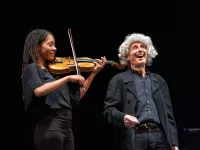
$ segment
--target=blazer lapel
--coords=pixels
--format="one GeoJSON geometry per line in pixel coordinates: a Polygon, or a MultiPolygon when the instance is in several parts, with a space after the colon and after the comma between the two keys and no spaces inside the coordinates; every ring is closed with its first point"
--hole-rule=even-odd
{"type": "Polygon", "coordinates": [[[158,82],[154,75],[151,73],[150,72],[150,77],[152,85],[152,93],[154,93],[159,87],[158,82]]]}
{"type": "Polygon", "coordinates": [[[155,92],[159,89],[159,84],[157,80],[153,74],[151,72],[150,74],[150,78],[152,85],[152,91],[153,99],[157,106],[159,105],[159,102],[158,97],[160,95],[155,92]]]}
{"type": "Polygon", "coordinates": [[[133,74],[132,75],[131,70],[127,70],[129,71],[125,72],[124,79],[124,84],[128,91],[129,91],[137,98],[136,90],[133,74]]]}

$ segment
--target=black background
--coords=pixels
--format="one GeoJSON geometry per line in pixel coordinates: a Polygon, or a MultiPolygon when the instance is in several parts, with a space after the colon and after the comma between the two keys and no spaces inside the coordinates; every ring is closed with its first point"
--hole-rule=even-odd
{"type": "MultiPolygon", "coordinates": [[[[190,30],[180,30],[184,27],[179,20],[175,7],[169,4],[170,8],[163,9],[165,4],[163,4],[152,11],[148,9],[145,14],[139,14],[144,8],[139,4],[139,10],[130,9],[127,13],[119,9],[114,12],[107,8],[106,13],[104,8],[100,9],[97,15],[95,6],[90,10],[80,11],[76,16],[74,10],[59,13],[55,13],[45,9],[38,14],[33,13],[27,8],[22,10],[24,13],[19,15],[17,22],[13,22],[13,26],[11,30],[14,33],[12,39],[16,40],[15,48],[15,52],[18,56],[17,79],[16,119],[17,123],[16,128],[17,129],[16,140],[18,149],[30,149],[28,128],[26,124],[25,114],[21,97],[22,92],[20,79],[23,49],[23,45],[27,34],[32,30],[36,28],[43,28],[49,30],[55,35],[56,45],[58,50],[56,55],[62,57],[72,56],[72,51],[70,45],[68,34],[68,29],[71,29],[76,53],[77,57],[82,57],[99,58],[102,56],[106,56],[108,60],[118,61],[118,47],[124,41],[125,36],[134,32],[143,33],[150,36],[158,52],[158,56],[154,60],[151,71],[159,74],[167,81],[170,92],[179,134],[180,147],[186,147],[190,144],[188,139],[185,140],[184,128],[199,128],[200,124],[198,123],[199,113],[199,107],[198,103],[199,99],[198,69],[197,65],[200,57],[197,53],[199,49],[199,32],[193,28],[190,30]],[[27,16],[26,18],[24,12],[27,16]]],[[[106,124],[102,116],[103,102],[104,101],[109,80],[116,74],[122,71],[107,64],[104,69],[97,75],[89,89],[79,105],[74,108],[73,121],[73,127],[76,143],[76,149],[99,149],[110,150],[113,137],[112,132],[112,128],[106,124]]],[[[89,76],[86,72],[81,74],[85,77],[89,76]]]]}

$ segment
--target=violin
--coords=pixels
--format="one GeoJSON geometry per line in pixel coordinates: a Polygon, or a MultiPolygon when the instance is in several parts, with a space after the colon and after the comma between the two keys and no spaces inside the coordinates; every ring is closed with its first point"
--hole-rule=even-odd
{"type": "MultiPolygon", "coordinates": [[[[56,75],[60,75],[68,73],[72,71],[77,71],[77,74],[80,75],[82,71],[83,72],[90,72],[94,70],[95,64],[94,62],[97,60],[86,57],[83,57],[77,58],[76,55],[73,42],[72,36],[71,29],[68,29],[68,33],[72,50],[73,56],[74,57],[55,57],[55,60],[52,62],[48,64],[48,69],[51,73],[56,75]]],[[[122,63],[119,64],[113,61],[107,61],[106,64],[111,64],[111,65],[116,67],[122,69],[126,66],[122,63]]]]}
{"type": "MultiPolygon", "coordinates": [[[[65,74],[69,73],[73,71],[76,71],[76,65],[73,57],[56,57],[54,61],[49,63],[48,65],[48,69],[52,74],[59,75],[65,74]]],[[[90,72],[94,70],[95,64],[96,59],[94,59],[87,57],[78,57],[76,58],[78,67],[80,72],[90,72]]],[[[106,64],[110,64],[110,65],[115,67],[119,69],[124,69],[125,65],[123,62],[118,63],[114,61],[107,60],[106,63],[106,64]]]]}

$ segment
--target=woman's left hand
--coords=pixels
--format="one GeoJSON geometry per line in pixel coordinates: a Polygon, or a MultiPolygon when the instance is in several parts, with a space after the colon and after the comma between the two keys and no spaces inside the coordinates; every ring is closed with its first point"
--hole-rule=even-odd
{"type": "Polygon", "coordinates": [[[106,63],[106,61],[107,61],[105,56],[103,57],[100,58],[102,59],[96,59],[96,62],[93,63],[95,63],[95,67],[94,68],[93,73],[97,74],[99,72],[103,69],[106,63]]]}

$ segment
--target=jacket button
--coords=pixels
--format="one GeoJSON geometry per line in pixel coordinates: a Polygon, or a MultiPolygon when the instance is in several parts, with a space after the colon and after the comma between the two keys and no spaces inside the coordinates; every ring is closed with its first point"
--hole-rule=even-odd
{"type": "Polygon", "coordinates": [[[128,100],[128,104],[129,103],[132,101],[128,100]]]}

